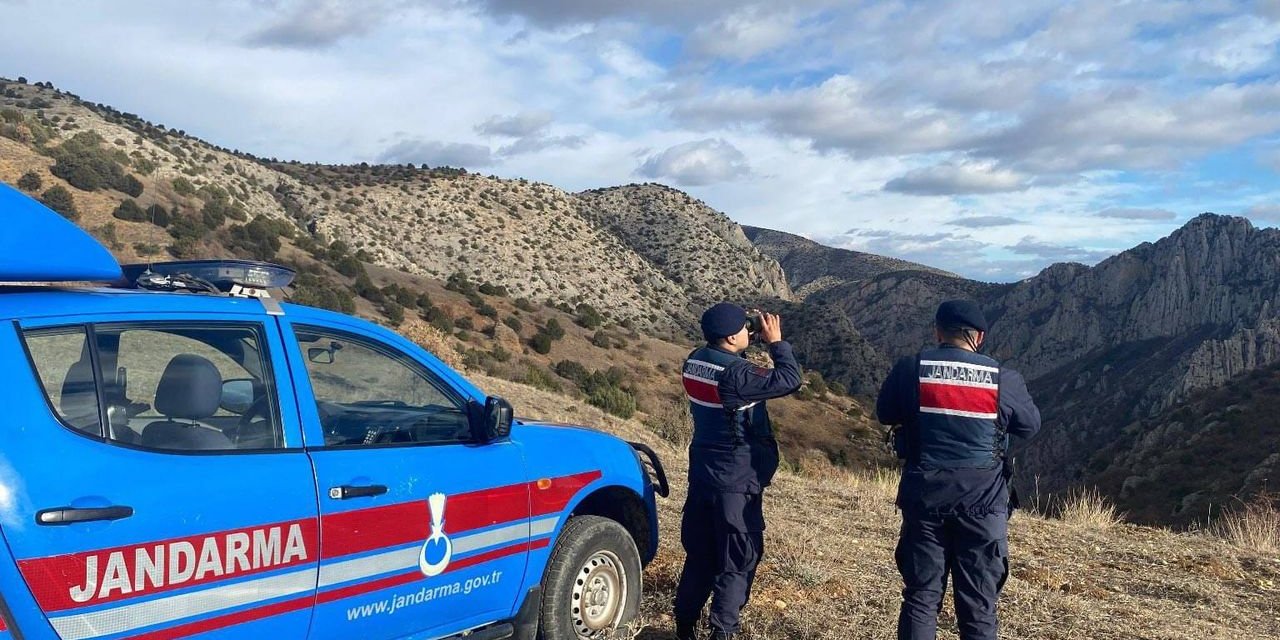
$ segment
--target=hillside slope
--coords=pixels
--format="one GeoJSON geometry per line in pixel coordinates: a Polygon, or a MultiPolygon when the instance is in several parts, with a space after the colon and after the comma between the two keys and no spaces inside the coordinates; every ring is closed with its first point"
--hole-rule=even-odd
{"type": "Polygon", "coordinates": [[[1222,387],[1192,393],[1184,402],[1153,415],[1127,424],[1086,463],[1086,468],[1101,489],[1116,497],[1117,504],[1133,521],[1191,527],[1216,519],[1224,510],[1239,506],[1242,500],[1265,491],[1275,492],[1280,474],[1280,449],[1257,444],[1280,442],[1280,364],[1274,364],[1234,379],[1222,387]]]}
{"type": "Polygon", "coordinates": [[[723,214],[680,191],[657,184],[643,184],[591,190],[578,194],[582,212],[615,234],[673,281],[688,288],[693,313],[699,313],[706,306],[722,300],[739,300],[751,298],[772,298],[789,299],[793,297],[782,268],[775,260],[760,252],[746,237],[742,228],[723,214]]]}
{"type": "MultiPolygon", "coordinates": [[[[134,199],[144,210],[154,203],[196,215],[215,194],[240,221],[257,215],[288,222],[323,246],[338,239],[368,263],[438,279],[460,274],[499,285],[519,296],[575,306],[584,303],[612,318],[671,335],[685,333],[705,302],[721,298],[792,297],[778,264],[755,250],[729,218],[677,191],[649,184],[574,195],[546,184],[481,176],[457,169],[382,165],[326,166],[264,160],[206,143],[181,132],[43,85],[18,84],[0,78],[0,108],[6,112],[0,136],[9,181],[33,169],[49,183],[58,149],[78,135],[96,134],[96,139],[81,138],[77,143],[108,159],[101,169],[113,164],[142,185],[134,199]]],[[[120,203],[106,196],[112,185],[103,184],[73,197],[93,219],[120,203]]],[[[124,239],[120,252],[133,259],[135,231],[150,231],[142,221],[109,221],[124,239]]],[[[206,225],[206,232],[226,228],[222,219],[206,225]]],[[[192,256],[202,253],[198,242],[183,249],[192,256]]]]}

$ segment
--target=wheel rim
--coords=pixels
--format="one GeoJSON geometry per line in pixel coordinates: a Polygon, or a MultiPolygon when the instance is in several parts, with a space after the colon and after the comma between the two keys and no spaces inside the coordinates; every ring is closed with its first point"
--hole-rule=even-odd
{"type": "Polygon", "coordinates": [[[581,565],[575,576],[572,597],[572,618],[576,635],[580,638],[595,638],[605,631],[615,628],[621,621],[628,595],[625,568],[619,557],[611,552],[602,550],[594,553],[581,565]]]}

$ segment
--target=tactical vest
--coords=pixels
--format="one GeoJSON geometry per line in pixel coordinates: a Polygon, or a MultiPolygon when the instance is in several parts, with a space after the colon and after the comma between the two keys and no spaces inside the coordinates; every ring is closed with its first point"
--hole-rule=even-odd
{"type": "Polygon", "coordinates": [[[741,358],[720,350],[705,346],[693,351],[686,360],[683,367],[682,381],[689,403],[694,425],[691,444],[695,446],[736,445],[744,443],[749,433],[744,414],[752,405],[745,406],[736,411],[726,409],[722,403],[719,391],[721,378],[727,367],[737,364],[741,358]]]}
{"type": "Polygon", "coordinates": [[[991,468],[1001,465],[1008,443],[1007,435],[999,425],[999,391],[1000,369],[996,361],[984,355],[957,348],[941,347],[922,351],[918,358],[919,409],[915,423],[907,434],[907,463],[934,468],[991,468]]]}

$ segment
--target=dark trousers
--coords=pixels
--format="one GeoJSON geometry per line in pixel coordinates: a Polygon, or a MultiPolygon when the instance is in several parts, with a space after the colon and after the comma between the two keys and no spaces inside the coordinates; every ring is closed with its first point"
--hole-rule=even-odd
{"type": "Polygon", "coordinates": [[[997,600],[1008,575],[1007,514],[926,516],[910,515],[905,513],[895,558],[904,582],[903,599],[898,624],[898,639],[903,640],[935,640],[937,631],[937,620],[949,575],[953,583],[955,607],[961,640],[997,640],[997,600]]]}
{"type": "Polygon", "coordinates": [[[725,493],[691,494],[685,504],[681,527],[681,535],[686,558],[676,594],[674,613],[678,621],[695,621],[700,619],[704,605],[711,599],[709,622],[711,627],[726,633],[739,632],[741,610],[749,599],[758,563],[763,554],[763,532],[765,527],[761,494],[725,493]]]}

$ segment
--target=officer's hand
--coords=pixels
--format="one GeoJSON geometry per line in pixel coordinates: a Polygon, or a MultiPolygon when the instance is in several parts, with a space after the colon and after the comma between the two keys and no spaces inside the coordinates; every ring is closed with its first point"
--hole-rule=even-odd
{"type": "Polygon", "coordinates": [[[767,344],[771,344],[782,340],[782,336],[780,318],[777,314],[763,313],[761,322],[760,339],[767,344]]]}

